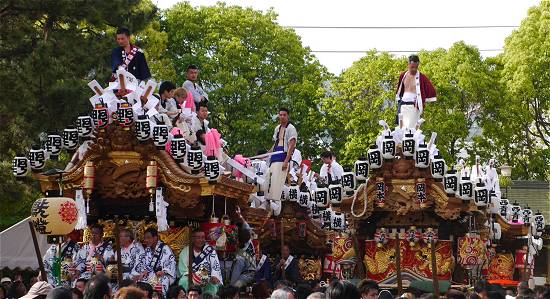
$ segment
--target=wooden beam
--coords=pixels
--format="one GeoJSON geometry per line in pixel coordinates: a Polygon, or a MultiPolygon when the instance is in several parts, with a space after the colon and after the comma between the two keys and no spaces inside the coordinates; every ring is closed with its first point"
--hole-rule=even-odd
{"type": "Polygon", "coordinates": [[[430,244],[431,248],[431,259],[432,273],[432,277],[434,292],[434,296],[436,299],[439,298],[439,294],[440,294],[438,278],[437,271],[436,249],[436,246],[434,240],[432,239],[430,244]]]}
{"type": "Polygon", "coordinates": [[[36,255],[39,267],[41,279],[43,281],[47,281],[47,277],[46,275],[42,257],[38,243],[38,242],[35,230],[32,221],[28,221],[29,227],[30,229],[36,255]]]}
{"type": "Polygon", "coordinates": [[[397,285],[398,292],[397,296],[400,297],[403,293],[403,288],[401,270],[401,264],[400,245],[400,241],[399,230],[396,234],[395,243],[395,251],[396,265],[397,285]]]}

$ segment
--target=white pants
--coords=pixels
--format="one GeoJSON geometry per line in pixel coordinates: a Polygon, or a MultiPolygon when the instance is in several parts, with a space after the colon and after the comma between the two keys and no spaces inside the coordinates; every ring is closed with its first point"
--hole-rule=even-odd
{"type": "Polygon", "coordinates": [[[267,194],[267,199],[275,201],[281,201],[281,196],[283,189],[283,185],[286,179],[288,170],[282,171],[283,162],[274,162],[270,165],[268,174],[269,186],[267,194]]]}
{"type": "Polygon", "coordinates": [[[421,112],[413,105],[402,105],[401,108],[401,113],[403,117],[403,124],[404,128],[412,129],[415,128],[416,124],[420,117],[421,112]]]}

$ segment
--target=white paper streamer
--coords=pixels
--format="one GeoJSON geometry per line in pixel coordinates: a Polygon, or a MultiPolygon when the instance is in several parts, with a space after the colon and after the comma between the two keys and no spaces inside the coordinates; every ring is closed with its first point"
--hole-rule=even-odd
{"type": "Polygon", "coordinates": [[[167,207],[170,205],[165,201],[164,200],[163,193],[163,189],[160,187],[156,189],[156,201],[155,199],[156,213],[158,231],[165,231],[169,229],[169,226],[167,220],[167,207]]]}
{"type": "Polygon", "coordinates": [[[78,212],[78,218],[77,223],[75,227],[76,230],[81,230],[87,228],[86,207],[82,189],[77,189],[75,193],[75,199],[78,212]]]}

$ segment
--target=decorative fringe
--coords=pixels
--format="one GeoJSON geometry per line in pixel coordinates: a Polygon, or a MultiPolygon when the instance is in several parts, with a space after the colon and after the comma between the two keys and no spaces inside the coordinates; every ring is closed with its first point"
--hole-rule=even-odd
{"type": "Polygon", "coordinates": [[[75,193],[75,199],[78,212],[78,218],[77,223],[75,227],[76,230],[81,230],[87,228],[87,218],[86,216],[89,211],[89,207],[88,209],[87,206],[83,196],[83,190],[81,189],[77,189],[75,193]]]}
{"type": "Polygon", "coordinates": [[[163,195],[163,191],[162,187],[160,187],[156,189],[156,214],[158,231],[166,231],[170,228],[169,227],[167,220],[167,208],[169,205],[164,199],[163,195]]]}

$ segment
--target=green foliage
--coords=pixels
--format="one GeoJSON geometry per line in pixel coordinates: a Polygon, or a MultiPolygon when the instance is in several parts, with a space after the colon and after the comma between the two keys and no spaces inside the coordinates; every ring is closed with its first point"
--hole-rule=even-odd
{"type": "MultiPolygon", "coordinates": [[[[162,29],[168,38],[166,46],[167,55],[173,63],[165,62],[168,68],[174,67],[180,85],[185,79],[185,72],[188,64],[197,64],[201,70],[199,79],[209,94],[212,126],[218,128],[229,144],[231,153],[255,154],[257,150],[269,148],[272,144],[271,139],[279,107],[285,106],[291,110],[291,120],[297,128],[299,134],[298,147],[307,156],[316,155],[321,136],[318,132],[324,133],[317,124],[320,117],[317,100],[322,96],[322,84],[326,77],[326,71],[312,55],[308,49],[303,47],[299,38],[293,30],[284,28],[275,23],[276,15],[272,11],[265,13],[248,8],[219,4],[215,6],[196,8],[187,3],[180,3],[167,11],[162,19],[162,29]]],[[[146,51],[162,53],[165,45],[151,44],[146,51]]],[[[170,79],[174,75],[170,70],[170,79]]]]}

